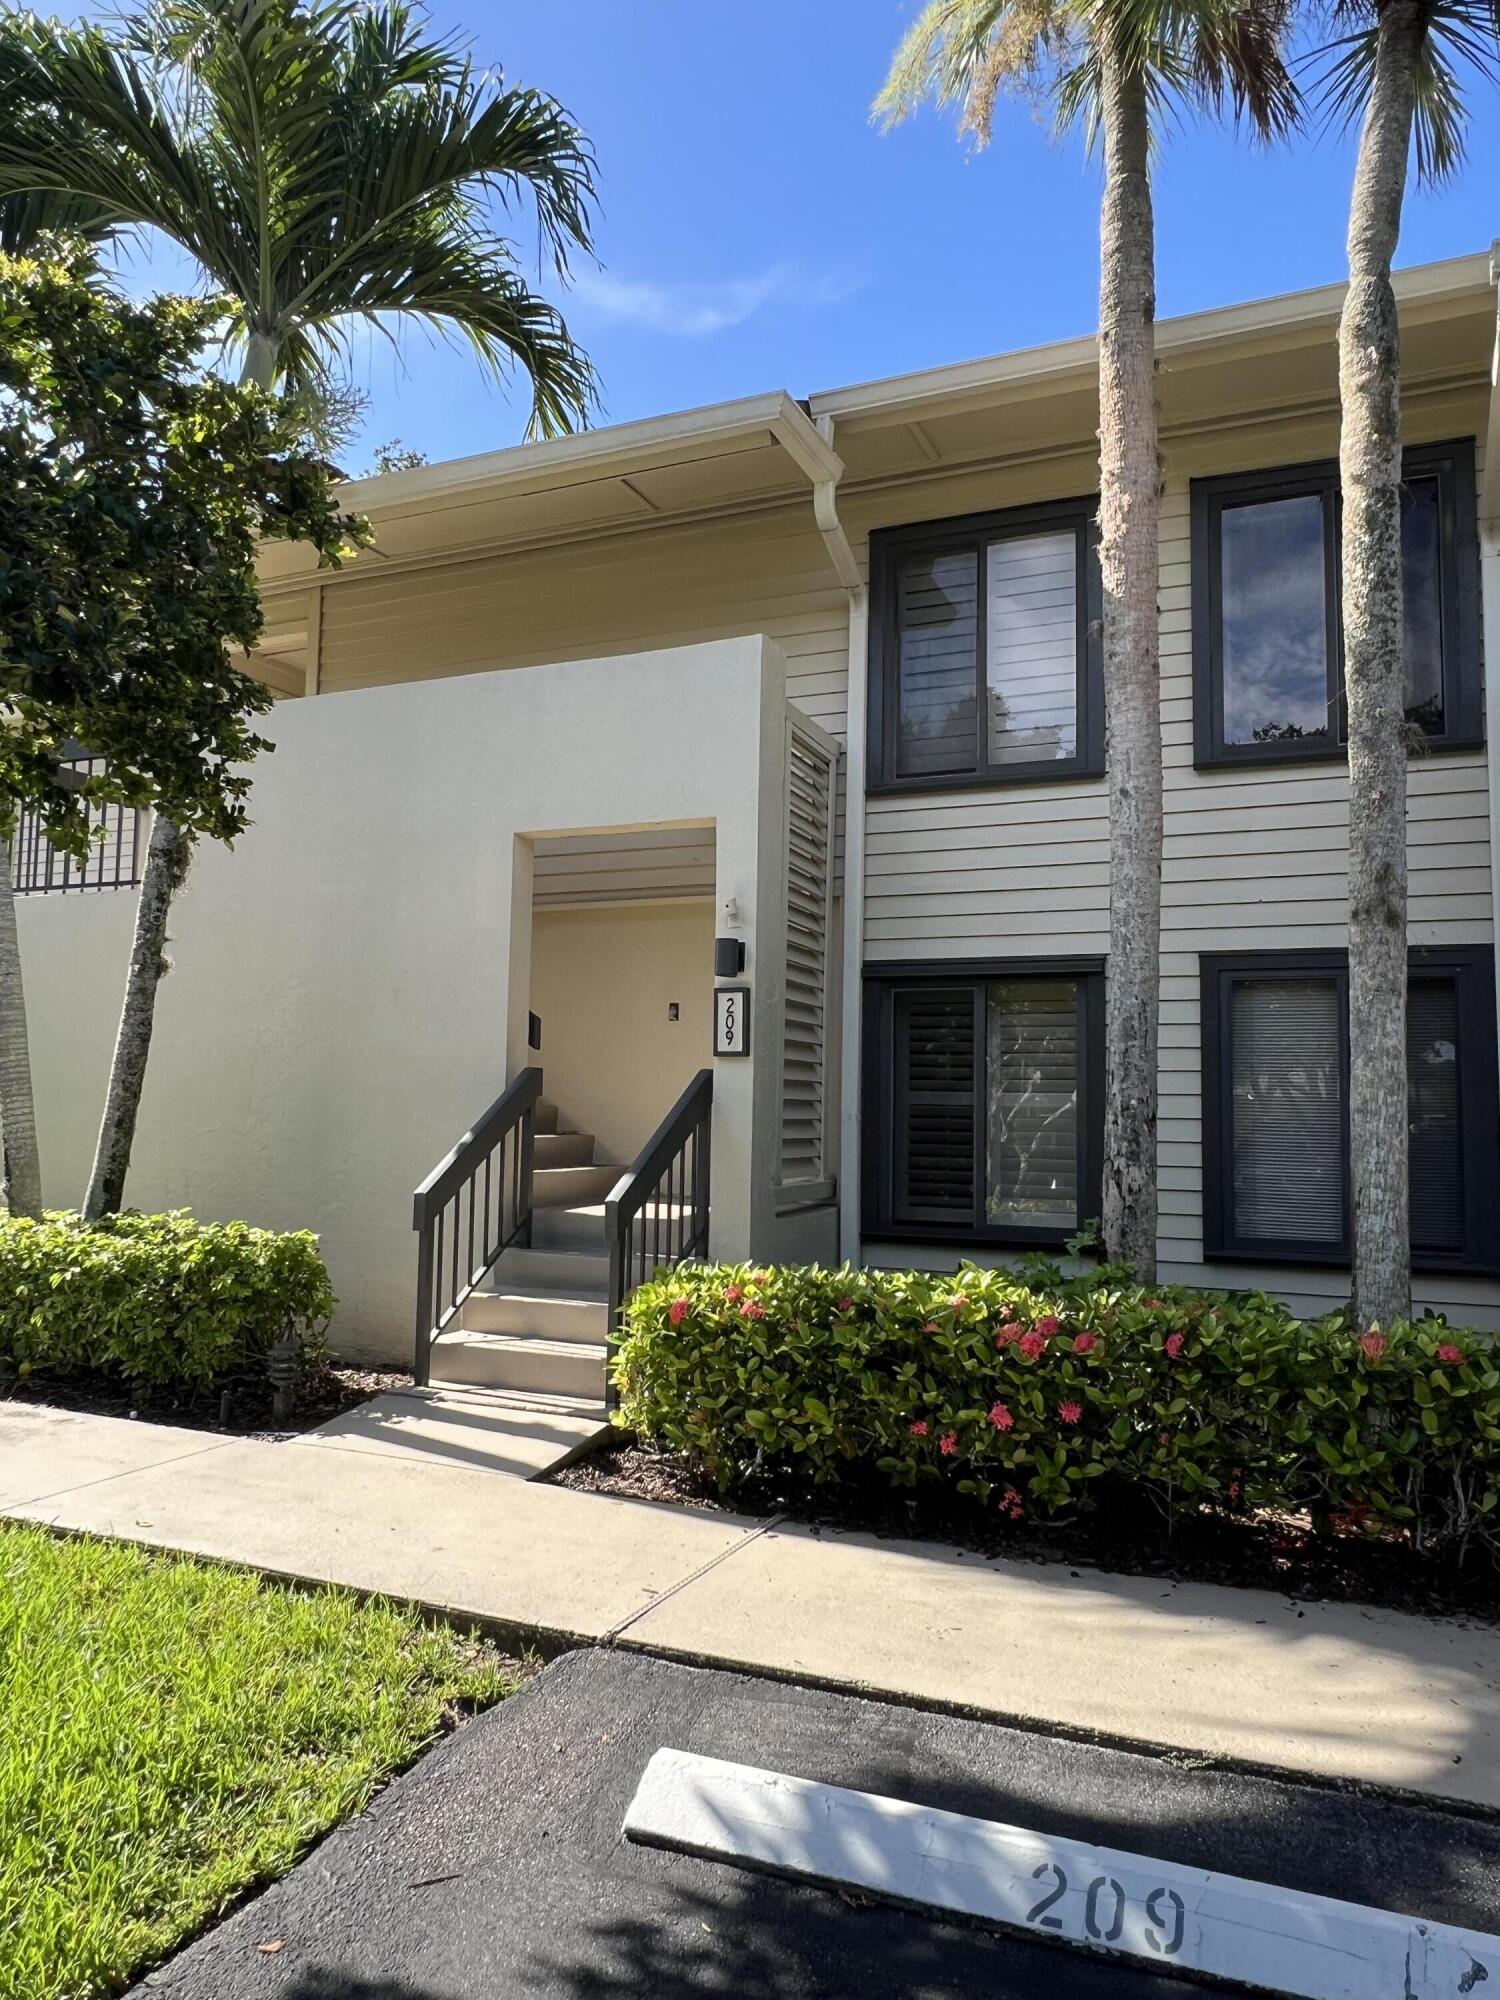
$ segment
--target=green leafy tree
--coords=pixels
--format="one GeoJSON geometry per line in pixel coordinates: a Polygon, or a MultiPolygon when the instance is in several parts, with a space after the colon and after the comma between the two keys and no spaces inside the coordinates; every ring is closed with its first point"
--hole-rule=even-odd
{"type": "Polygon", "coordinates": [[[1407,758],[1401,512],[1400,356],[1397,311],[1391,276],[1413,151],[1418,181],[1438,187],[1451,178],[1464,156],[1466,82],[1500,76],[1500,6],[1493,0],[1345,0],[1333,10],[1340,35],[1329,52],[1326,99],[1334,115],[1361,127],[1348,225],[1349,284],[1339,326],[1342,611],[1350,788],[1349,865],[1350,1115],[1354,1216],[1354,1300],[1361,1322],[1388,1324],[1410,1312],[1408,1097],[1406,1053],[1407,935],[1406,770],[1407,758]]]}
{"type": "Polygon", "coordinates": [[[1105,1147],[1102,1231],[1106,1254],[1148,1280],[1155,1269],[1158,1200],[1156,1154],[1162,808],[1158,613],[1159,462],[1154,373],[1155,272],[1151,154],[1176,106],[1186,102],[1214,112],[1227,105],[1267,139],[1288,129],[1298,114],[1298,99],[1283,56],[1291,0],[930,0],[904,38],[874,109],[877,119],[893,125],[928,100],[960,109],[962,127],[981,147],[989,140],[998,99],[1006,93],[1050,104],[1060,128],[1079,123],[1102,144],[1104,171],[1100,236],[1100,561],[1103,589],[1103,648],[1110,814],[1110,931],[1105,1034],[1105,1147]]]}
{"type": "MultiPolygon", "coordinates": [[[[596,393],[592,369],[555,306],[529,288],[493,214],[530,206],[542,249],[564,275],[571,252],[591,250],[595,166],[589,142],[553,98],[476,68],[462,47],[430,37],[421,12],[396,0],[165,0],[112,33],[16,15],[0,17],[0,198],[41,195],[89,204],[95,218],[160,231],[193,257],[222,299],[223,321],[242,355],[242,380],[285,391],[315,435],[340,427],[318,418],[356,322],[385,330],[414,322],[463,337],[494,372],[518,367],[531,385],[533,433],[554,436],[586,421],[596,393]]],[[[190,859],[186,838],[163,818],[154,833],[141,895],[162,926],[190,859]]],[[[155,993],[152,952],[137,952],[132,1004],[149,1019],[155,993]]]]}
{"type": "MultiPolygon", "coordinates": [[[[24,808],[61,851],[86,859],[101,802],[152,808],[178,841],[233,840],[246,824],[249,761],[268,746],[253,725],[273,697],[237,667],[231,647],[253,648],[263,626],[253,563],[261,537],[309,541],[327,563],[365,537],[364,525],[336,511],[328,465],[296,443],[285,410],[262,391],[206,372],[200,357],[225,308],[222,299],[161,298],[133,305],[103,286],[85,250],[60,240],[30,259],[0,254],[0,819],[0,838],[8,844],[24,808]],[[73,743],[106,765],[79,788],[60,783],[59,760],[73,743]]],[[[10,1207],[34,1213],[41,1202],[8,852],[0,869],[0,1106],[10,1207]]],[[[119,1205],[152,1019],[131,998],[161,976],[163,935],[144,895],[136,924],[133,967],[87,1207],[92,1214],[119,1205]]]]}

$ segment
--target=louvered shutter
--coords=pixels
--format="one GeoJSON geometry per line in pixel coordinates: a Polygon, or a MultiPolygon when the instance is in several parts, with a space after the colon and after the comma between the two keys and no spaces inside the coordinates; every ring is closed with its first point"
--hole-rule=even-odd
{"type": "Polygon", "coordinates": [[[1325,1244],[1336,1253],[1346,1238],[1342,1025],[1344,1001],[1341,984],[1333,978],[1266,978],[1235,982],[1231,993],[1233,1162],[1232,1189],[1235,1235],[1244,1242],[1325,1244]]]}
{"type": "Polygon", "coordinates": [[[783,1185],[819,1182],[825,1178],[825,1083],[827,995],[831,906],[833,764],[826,750],[792,722],[787,731],[787,870],[786,947],[781,1106],[780,1179],[783,1185]]]}
{"type": "Polygon", "coordinates": [[[894,1219],[909,1222],[973,1223],[977,1207],[976,1078],[979,1059],[976,988],[968,986],[899,989],[894,996],[894,1219]]]}
{"type": "Polygon", "coordinates": [[[1409,1132],[1409,1210],[1412,1247],[1420,1251],[1455,1252],[1464,1248],[1466,1216],[1460,1112],[1458,995],[1452,979],[1413,979],[1408,990],[1407,1045],[1409,1132]]]}

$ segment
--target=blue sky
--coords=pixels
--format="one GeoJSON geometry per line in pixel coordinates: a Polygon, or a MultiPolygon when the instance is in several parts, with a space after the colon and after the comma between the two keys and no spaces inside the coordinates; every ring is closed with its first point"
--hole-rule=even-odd
{"type": "MultiPolygon", "coordinates": [[[[782,386],[796,394],[1087,332],[1096,320],[1098,172],[1076,138],[1058,142],[1025,106],[1002,106],[994,145],[977,155],[934,113],[883,136],[870,126],[867,107],[916,0],[763,0],[753,9],[711,0],[589,0],[520,6],[436,0],[433,21],[471,37],[478,58],[558,96],[594,139],[601,183],[600,270],[581,272],[564,309],[602,374],[606,420],[623,420],[782,386]]],[[[1324,135],[1266,154],[1211,126],[1190,122],[1161,154],[1157,176],[1159,307],[1164,316],[1324,282],[1341,275],[1353,141],[1324,135]]],[[[398,437],[436,459],[515,443],[525,427],[525,396],[490,386],[465,355],[415,335],[398,364],[379,341],[358,343],[357,375],[373,399],[364,435],[347,457],[358,468],[374,442],[398,437]]],[[[1439,195],[1410,194],[1399,261],[1409,264],[1486,248],[1500,226],[1500,99],[1476,84],[1470,158],[1458,182],[1439,195]]]]}

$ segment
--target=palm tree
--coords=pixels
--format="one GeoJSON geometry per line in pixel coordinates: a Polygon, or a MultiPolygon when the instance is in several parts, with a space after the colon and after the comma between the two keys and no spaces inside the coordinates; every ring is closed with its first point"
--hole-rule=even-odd
{"type": "Polygon", "coordinates": [[[1350,1117],[1354,1213],[1354,1307],[1361,1324],[1386,1323],[1410,1312],[1407,1026],[1406,724],[1400,512],[1401,460],[1399,332],[1391,277],[1414,138],[1418,180],[1441,185],[1463,159],[1465,69],[1494,79],[1500,66],[1500,7],[1495,0],[1346,0],[1334,13],[1347,32],[1332,46],[1326,96],[1334,114],[1361,124],[1348,227],[1349,284],[1339,324],[1342,609],[1350,790],[1349,927],[1350,1117]]]}
{"type": "MultiPolygon", "coordinates": [[[[168,0],[127,22],[119,36],[12,15],[0,22],[0,98],[9,109],[0,137],[0,196],[38,196],[85,204],[89,216],[160,231],[195,259],[208,283],[233,301],[229,337],[242,353],[242,380],[316,399],[359,320],[384,330],[411,320],[463,337],[492,371],[520,367],[532,387],[531,433],[554,436],[586,421],[594,399],[594,374],[556,307],[528,288],[491,211],[530,204],[541,245],[563,276],[572,250],[590,250],[595,168],[589,143],[553,98],[476,70],[461,48],[429,38],[421,15],[401,0],[168,0]]],[[[190,859],[182,835],[163,823],[150,844],[108,1101],[84,1212],[93,1216],[117,1207],[122,1196],[173,898],[190,859]]]]}
{"type": "Polygon", "coordinates": [[[1159,477],[1154,367],[1154,221],[1150,166],[1153,144],[1174,105],[1185,100],[1216,111],[1228,101],[1265,138],[1290,128],[1299,104],[1282,55],[1291,0],[930,0],[899,47],[874,115],[889,126],[929,99],[961,107],[962,129],[987,144],[1001,92],[1051,100],[1060,129],[1081,120],[1090,141],[1102,136],[1104,175],[1100,232],[1100,549],[1110,828],[1110,930],[1106,1003],[1103,1237],[1106,1254],[1149,1282],[1155,1271],[1158,1199],[1156,1153],[1162,795],[1157,593],[1159,477]]]}

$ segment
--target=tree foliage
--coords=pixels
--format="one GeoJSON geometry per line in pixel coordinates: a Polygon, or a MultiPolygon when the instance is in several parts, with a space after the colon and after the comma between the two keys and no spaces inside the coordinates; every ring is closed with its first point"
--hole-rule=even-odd
{"type": "Polygon", "coordinates": [[[0,704],[0,834],[9,839],[22,804],[36,808],[50,841],[81,858],[88,850],[90,800],[103,798],[156,807],[188,833],[229,841],[245,824],[249,780],[242,767],[267,745],[252,726],[273,697],[239,669],[232,648],[252,649],[263,627],[253,562],[260,537],[305,540],[330,564],[367,535],[363,523],[336,510],[328,466],[291,436],[286,415],[265,393],[206,373],[199,358],[226,304],[171,296],[135,305],[102,286],[81,246],[58,240],[31,257],[0,256],[0,704]],[[57,760],[72,742],[108,763],[80,794],[57,783],[57,760]]]}
{"type": "Polygon", "coordinates": [[[154,228],[179,243],[228,301],[224,310],[254,380],[315,388],[346,351],[349,323],[359,318],[384,331],[393,316],[460,334],[497,373],[517,365],[530,380],[534,431],[549,436],[582,424],[594,400],[594,374],[556,307],[529,288],[497,220],[529,207],[544,251],[564,274],[571,251],[591,248],[594,161],[588,141],[553,98],[476,68],[463,48],[431,37],[421,11],[403,3],[352,5],[349,0],[161,0],[110,31],[17,15],[0,18],[0,196],[40,191],[93,203],[121,224],[154,228]]]}

